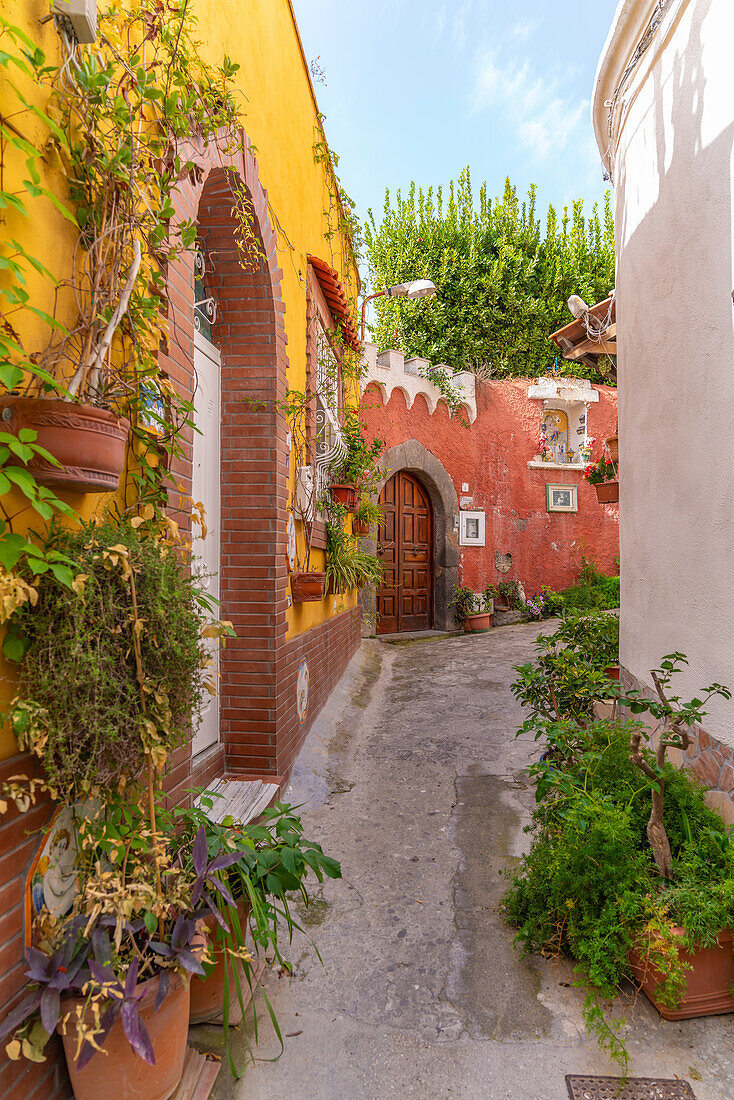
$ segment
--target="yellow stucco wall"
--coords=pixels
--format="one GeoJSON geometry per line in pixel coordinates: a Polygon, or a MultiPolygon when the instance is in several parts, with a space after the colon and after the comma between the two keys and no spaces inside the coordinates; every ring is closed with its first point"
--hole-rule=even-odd
{"type": "MultiPolygon", "coordinates": [[[[326,235],[335,224],[333,192],[326,164],[316,162],[313,145],[320,140],[317,109],[290,2],[279,0],[194,0],[193,10],[198,19],[202,52],[211,62],[219,62],[224,53],[242,66],[234,79],[241,92],[245,131],[255,150],[261,181],[268,193],[271,221],[277,232],[289,360],[289,387],[301,390],[305,387],[306,370],[307,254],[318,255],[338,270],[348,297],[355,301],[358,277],[348,249],[338,234],[327,240],[326,235]]],[[[18,239],[57,275],[66,273],[77,233],[46,198],[30,199],[31,219],[11,210],[0,211],[0,231],[5,237],[18,239]]],[[[39,24],[48,11],[48,0],[3,0],[2,17],[22,28],[46,53],[50,63],[60,60],[60,43],[52,23],[39,24]]],[[[294,606],[288,613],[289,635],[296,635],[356,604],[355,594],[294,606]]],[[[42,182],[63,200],[68,192],[55,153],[50,152],[42,165],[42,182]]],[[[82,516],[105,510],[110,497],[69,493],[61,494],[82,516]]],[[[4,186],[13,188],[24,178],[23,159],[12,149],[6,155],[4,186]]],[[[51,312],[53,289],[40,277],[27,287],[41,309],[51,312]]],[[[0,694],[6,698],[13,694],[13,670],[0,660],[0,694]]],[[[6,119],[17,110],[17,102],[7,88],[0,88],[0,111],[6,119]]],[[[24,322],[23,339],[30,351],[36,345],[42,326],[24,322]]],[[[41,122],[23,120],[24,136],[33,142],[46,132],[41,122]]],[[[13,737],[3,729],[0,733],[0,759],[16,751],[13,737]]],[[[44,94],[19,79],[18,84],[31,101],[44,94]]],[[[310,568],[322,568],[323,553],[314,552],[310,568]]],[[[38,519],[29,511],[29,523],[38,527],[38,519]]]]}
{"type": "MultiPolygon", "coordinates": [[[[314,144],[321,140],[318,128],[318,111],[289,0],[249,0],[245,6],[238,0],[194,0],[207,60],[216,61],[225,53],[242,66],[235,79],[245,98],[243,108],[246,133],[256,151],[260,179],[268,193],[271,219],[277,232],[278,252],[283,273],[282,290],[285,306],[285,327],[288,338],[289,387],[304,390],[306,365],[307,255],[315,255],[329,262],[339,273],[348,297],[356,293],[356,270],[340,237],[325,238],[335,218],[327,216],[334,201],[326,166],[315,159],[314,144]]],[[[288,611],[289,635],[296,635],[356,604],[354,594],[294,606],[288,611]]],[[[323,552],[314,551],[310,568],[322,568],[323,552]]]]}

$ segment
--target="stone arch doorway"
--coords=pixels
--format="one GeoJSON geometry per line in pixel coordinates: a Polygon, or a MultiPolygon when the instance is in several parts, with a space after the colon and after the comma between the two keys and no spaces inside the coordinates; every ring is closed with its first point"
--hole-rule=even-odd
{"type": "MultiPolygon", "coordinates": [[[[386,450],[379,461],[384,475],[378,485],[379,493],[398,471],[413,475],[428,496],[432,513],[431,562],[432,569],[431,624],[434,630],[451,630],[456,626],[450,603],[453,587],[458,584],[459,566],[459,545],[458,526],[459,510],[458,497],[452,479],[440,461],[419,441],[412,439],[386,450]]],[[[363,591],[362,602],[366,633],[378,633],[377,609],[377,591],[373,588],[363,591]]],[[[366,548],[376,553],[377,545],[376,539],[365,540],[366,548]]]]}
{"type": "Polygon", "coordinates": [[[379,500],[382,516],[377,535],[377,552],[384,569],[383,582],[377,594],[377,634],[431,629],[433,622],[433,511],[429,495],[417,477],[403,470],[394,474],[383,486],[379,500]]]}

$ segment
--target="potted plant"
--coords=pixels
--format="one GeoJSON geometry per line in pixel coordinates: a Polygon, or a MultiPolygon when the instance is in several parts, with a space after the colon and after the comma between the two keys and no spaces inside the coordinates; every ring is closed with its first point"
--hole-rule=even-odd
{"type": "Polygon", "coordinates": [[[290,577],[291,596],[294,603],[317,602],[324,598],[326,579],[325,571],[311,568],[313,530],[319,508],[319,483],[318,472],[311,460],[312,456],[310,425],[317,395],[288,389],[285,401],[278,404],[278,408],[285,414],[291,435],[295,470],[295,482],[290,510],[301,528],[296,537],[295,559],[290,577]]]}
{"type": "Polygon", "coordinates": [[[367,552],[360,547],[356,537],[345,532],[340,522],[332,520],[327,523],[327,549],[326,576],[330,593],[339,594],[371,585],[378,587],[382,579],[382,566],[377,556],[367,552]]]}
{"type": "Polygon", "coordinates": [[[548,445],[547,435],[543,430],[539,437],[537,445],[537,452],[542,462],[550,463],[554,462],[554,456],[548,445]]]}
{"type": "Polygon", "coordinates": [[[350,512],[356,509],[360,490],[369,487],[376,475],[376,464],[384,446],[383,440],[376,439],[369,445],[364,437],[358,409],[348,409],[344,415],[341,431],[345,450],[344,454],[332,465],[330,490],[334,503],[343,506],[350,512]]]}
{"type": "Polygon", "coordinates": [[[608,451],[611,462],[617,466],[619,461],[618,452],[618,437],[615,433],[613,436],[609,437],[605,440],[606,447],[608,451]]]}
{"type": "MultiPolygon", "coordinates": [[[[22,83],[8,87],[17,102],[8,108],[21,132],[35,134],[21,148],[29,176],[28,187],[13,193],[12,204],[33,221],[32,198],[53,202],[77,236],[70,267],[55,277],[40,260],[15,244],[5,263],[10,280],[4,291],[10,307],[0,339],[0,416],[5,432],[18,436],[30,432],[55,462],[38,452],[25,465],[37,484],[89,493],[116,491],[124,465],[131,422],[135,422],[137,459],[144,448],[137,421],[143,414],[144,394],[167,385],[156,361],[167,302],[165,269],[194,243],[189,218],[176,217],[173,198],[180,180],[196,170],[191,132],[204,142],[230,133],[233,151],[241,115],[228,60],[223,70],[197,58],[189,13],[152,10],[141,24],[138,12],[117,6],[100,14],[100,35],[93,47],[82,46],[71,62],[55,65],[15,27],[5,23],[4,48],[14,51],[13,66],[22,83]],[[49,141],[58,150],[57,162],[67,187],[43,187],[39,165],[47,156],[49,141]],[[132,127],[118,107],[123,100],[136,117],[156,117],[156,125],[132,127]],[[186,102],[170,97],[165,112],[159,105],[172,86],[186,86],[192,94],[186,102]],[[99,96],[100,71],[121,98],[99,96]],[[35,84],[41,93],[32,104],[22,93],[23,81],[35,84]],[[35,348],[25,347],[18,332],[40,333],[35,348]],[[41,294],[28,294],[30,272],[41,282],[41,294]],[[22,312],[27,312],[27,324],[17,323],[22,312]],[[50,314],[40,307],[51,300],[50,314]]],[[[186,407],[169,386],[167,392],[185,419],[186,407]]],[[[243,198],[233,195],[245,225],[249,223],[243,198]]],[[[17,457],[11,454],[0,465],[17,466],[17,457]]]]}
{"type": "Polygon", "coordinates": [[[179,839],[161,828],[158,804],[161,773],[169,752],[184,741],[199,709],[204,688],[202,674],[209,658],[207,638],[227,635],[232,628],[212,619],[205,593],[199,589],[186,546],[173,525],[148,506],[122,520],[52,527],[43,545],[47,558],[60,564],[35,578],[35,601],[18,606],[10,618],[3,652],[17,664],[19,694],[9,703],[7,716],[21,748],[36,753],[44,767],[45,780],[3,784],[2,797],[27,810],[40,785],[74,811],[77,839],[73,846],[76,893],[70,890],[53,914],[39,901],[32,927],[33,945],[27,955],[30,992],[1,1025],[10,1056],[37,1060],[55,1028],[61,1031],[77,1100],[117,1093],[164,1099],[175,1089],[182,1071],[189,1015],[188,974],[203,971],[194,951],[200,917],[211,910],[221,885],[216,873],[242,857],[233,853],[209,861],[203,833],[194,837],[192,858],[185,859],[179,839]]]}
{"type": "Polygon", "coordinates": [[[596,463],[587,466],[584,473],[584,477],[595,489],[598,501],[602,503],[613,503],[619,501],[619,486],[617,478],[617,467],[615,463],[601,456],[596,463]]]}
{"type": "Polygon", "coordinates": [[[516,610],[521,610],[526,606],[520,583],[516,578],[506,581],[500,582],[496,585],[488,585],[484,592],[485,600],[494,602],[494,610],[501,612],[516,610]]]}
{"type": "Polygon", "coordinates": [[[362,495],[353,515],[352,524],[352,533],[360,537],[364,537],[369,535],[372,526],[380,523],[382,516],[381,510],[373,495],[362,495]]]}
{"type": "Polygon", "coordinates": [[[595,442],[596,442],[595,437],[587,436],[584,443],[579,446],[579,454],[581,461],[587,464],[590,462],[592,455],[592,449],[595,442]]]}
{"type": "MultiPolygon", "coordinates": [[[[294,929],[303,931],[293,917],[287,896],[296,891],[306,906],[310,903],[305,881],[310,870],[320,883],[324,876],[338,878],[341,874],[338,862],[325,855],[319,845],[304,838],[302,821],[288,804],[278,803],[263,812],[261,823],[240,826],[227,817],[218,825],[208,817],[216,797],[205,791],[192,807],[174,809],[171,819],[187,839],[204,829],[209,859],[213,864],[222,856],[238,855],[238,859],[215,870],[223,889],[215,896],[220,918],[213,915],[206,920],[213,950],[211,959],[203,962],[205,973],[191,982],[191,1023],[213,1021],[223,1023],[230,1066],[234,1067],[228,1041],[228,1028],[241,1020],[266,953],[271,953],[285,970],[292,970],[291,963],[283,956],[280,932],[286,928],[291,943],[294,929]],[[262,962],[256,967],[251,953],[253,949],[262,962]]],[[[277,1028],[273,1011],[266,997],[267,1009],[277,1028]]],[[[254,1012],[255,1038],[257,1038],[257,1016],[254,1012]]]]}
{"type": "Polygon", "coordinates": [[[480,633],[487,632],[491,627],[491,616],[493,612],[493,600],[485,593],[477,594],[470,588],[466,586],[454,586],[452,603],[456,620],[464,629],[465,633],[480,633]]]}
{"type": "Polygon", "coordinates": [[[661,1011],[671,1018],[733,1010],[730,984],[734,977],[730,935],[734,922],[734,854],[731,835],[719,816],[705,805],[704,791],[687,769],[678,770],[665,759],[668,747],[686,750],[690,727],[702,721],[706,699],[716,695],[730,699],[729,690],[715,683],[687,704],[670,692],[670,680],[686,657],[670,653],[651,674],[658,699],[612,688],[601,667],[609,658],[612,631],[600,622],[593,632],[610,630],[606,641],[590,649],[586,616],[565,622],[556,637],[539,639],[540,660],[522,667],[513,692],[531,712],[520,732],[531,730],[547,745],[542,757],[529,768],[537,790],[531,848],[505,899],[506,913],[526,951],[548,948],[572,957],[589,991],[584,1011],[587,1026],[624,1067],[628,1056],[619,1030],[604,1014],[599,999],[613,997],[623,978],[636,977],[661,1011]],[[612,691],[628,713],[648,712],[658,723],[654,745],[644,724],[634,718],[598,719],[594,703],[612,691]]]}
{"type": "Polygon", "coordinates": [[[29,993],[1,1025],[0,1037],[10,1038],[7,1048],[10,1057],[38,1060],[54,1030],[60,1031],[76,1100],[93,1100],[106,1095],[143,1095],[151,1100],[167,1100],[182,1076],[189,1021],[190,975],[204,975],[201,953],[207,944],[202,934],[202,918],[207,912],[219,913],[216,898],[230,899],[220,874],[243,858],[238,850],[209,857],[203,825],[189,842],[165,834],[144,790],[138,802],[108,793],[103,806],[79,813],[76,866],[78,889],[70,911],[58,918],[43,909],[34,923],[35,945],[27,950],[29,993]]]}

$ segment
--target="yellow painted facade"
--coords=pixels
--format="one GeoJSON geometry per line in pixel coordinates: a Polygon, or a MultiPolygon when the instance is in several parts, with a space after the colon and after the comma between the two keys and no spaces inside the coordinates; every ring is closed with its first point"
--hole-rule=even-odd
{"type": "MultiPolygon", "coordinates": [[[[217,63],[225,53],[241,67],[234,79],[241,93],[244,129],[256,155],[261,181],[268,194],[270,220],[277,233],[278,256],[283,273],[281,288],[284,302],[290,389],[304,390],[306,378],[307,308],[307,255],[316,255],[338,270],[347,298],[356,305],[358,278],[350,247],[337,222],[334,177],[315,147],[323,140],[316,103],[290,0],[196,0],[191,6],[199,24],[197,33],[205,59],[217,63]]],[[[10,209],[0,210],[0,234],[17,240],[62,279],[71,266],[77,231],[46,198],[29,199],[30,218],[10,209]]],[[[5,20],[22,28],[44,51],[51,64],[61,60],[60,43],[52,22],[40,23],[50,10],[47,0],[3,0],[0,13],[5,20]]],[[[291,607],[288,613],[289,636],[297,635],[355,605],[356,594],[291,607]]],[[[50,150],[42,165],[42,182],[64,201],[68,198],[67,186],[56,152],[50,150]]],[[[87,518],[110,505],[110,496],[60,493],[75,511],[87,518]]],[[[14,149],[6,149],[2,186],[12,191],[24,177],[24,161],[14,149]]],[[[54,289],[40,276],[27,281],[32,300],[42,309],[51,313],[54,289]]],[[[0,87],[0,113],[10,124],[18,103],[10,89],[0,87]]],[[[43,325],[30,320],[20,334],[27,349],[32,350],[43,333],[43,325]]],[[[23,125],[33,127],[22,134],[34,144],[47,132],[42,122],[28,122],[25,115],[23,125]]],[[[0,730],[0,760],[17,751],[11,733],[0,730]]],[[[4,698],[13,695],[13,670],[0,659],[4,698]]],[[[43,93],[19,79],[17,83],[30,102],[43,93]]],[[[311,568],[322,568],[323,552],[313,552],[311,568]]],[[[37,528],[40,521],[29,511],[29,523],[37,528]]]]}

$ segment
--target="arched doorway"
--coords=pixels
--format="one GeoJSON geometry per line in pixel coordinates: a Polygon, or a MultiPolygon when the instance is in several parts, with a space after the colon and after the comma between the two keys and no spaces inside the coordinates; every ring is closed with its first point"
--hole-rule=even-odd
{"type": "Polygon", "coordinates": [[[377,539],[377,552],[384,569],[383,582],[377,597],[377,634],[431,629],[433,622],[433,513],[429,494],[416,477],[405,471],[399,471],[390,478],[383,487],[379,500],[382,516],[377,539]]]}

